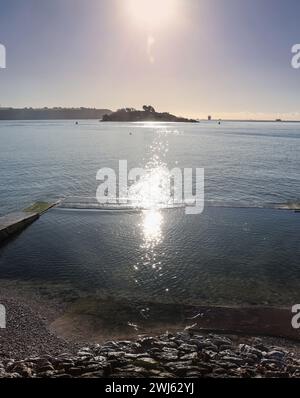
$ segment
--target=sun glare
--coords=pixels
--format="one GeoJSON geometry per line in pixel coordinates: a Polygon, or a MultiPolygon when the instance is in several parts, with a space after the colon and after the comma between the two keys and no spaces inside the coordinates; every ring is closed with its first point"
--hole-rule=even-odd
{"type": "Polygon", "coordinates": [[[176,8],[176,4],[177,0],[128,0],[128,11],[131,18],[137,23],[143,27],[147,29],[152,29],[162,27],[169,23],[175,14],[176,8]]]}
{"type": "Polygon", "coordinates": [[[143,218],[142,227],[144,238],[144,243],[146,248],[154,248],[161,240],[162,236],[162,224],[163,218],[162,214],[160,210],[148,210],[143,212],[143,218]]]}

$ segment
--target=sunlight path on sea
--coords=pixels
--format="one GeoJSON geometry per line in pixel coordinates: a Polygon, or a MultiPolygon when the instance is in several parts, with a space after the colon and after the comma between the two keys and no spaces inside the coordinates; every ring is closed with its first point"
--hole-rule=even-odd
{"type": "Polygon", "coordinates": [[[140,247],[143,254],[137,263],[133,265],[135,282],[139,284],[144,273],[140,271],[142,267],[150,268],[153,272],[153,278],[162,277],[162,261],[157,260],[159,250],[164,238],[162,230],[164,219],[162,208],[168,206],[172,205],[173,201],[170,190],[170,172],[167,166],[166,157],[168,150],[168,129],[158,129],[150,148],[150,155],[148,159],[145,159],[145,173],[142,178],[131,186],[129,190],[129,197],[134,207],[144,209],[141,214],[141,221],[139,225],[141,232],[142,238],[140,247]]]}

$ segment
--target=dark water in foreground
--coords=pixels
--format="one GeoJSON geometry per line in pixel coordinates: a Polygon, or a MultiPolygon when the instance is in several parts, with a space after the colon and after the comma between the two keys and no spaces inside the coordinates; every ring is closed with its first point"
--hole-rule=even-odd
{"type": "Polygon", "coordinates": [[[45,283],[68,284],[91,295],[111,294],[119,298],[173,303],[208,304],[260,304],[289,306],[299,301],[300,269],[300,215],[293,212],[269,209],[243,209],[208,207],[202,215],[186,216],[182,209],[136,212],[123,212],[53,209],[46,214],[14,240],[0,248],[0,270],[1,278],[45,283]]]}

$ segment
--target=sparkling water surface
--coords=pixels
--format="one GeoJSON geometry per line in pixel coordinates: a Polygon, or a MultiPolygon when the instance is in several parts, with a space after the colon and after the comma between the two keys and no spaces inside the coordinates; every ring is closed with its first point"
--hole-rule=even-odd
{"type": "Polygon", "coordinates": [[[50,211],[0,250],[0,266],[1,278],[42,283],[70,284],[74,288],[93,295],[106,294],[120,298],[171,303],[210,304],[231,304],[292,305],[299,298],[300,266],[300,247],[299,243],[300,225],[299,215],[290,211],[269,209],[242,209],[210,207],[203,214],[195,216],[186,216],[183,209],[134,212],[119,212],[55,209],[50,211]]]}
{"type": "Polygon", "coordinates": [[[89,294],[109,294],[130,299],[199,304],[252,304],[289,306],[298,301],[300,283],[299,214],[290,211],[271,209],[273,203],[299,202],[300,159],[299,155],[300,123],[243,123],[235,122],[186,124],[128,123],[101,123],[97,121],[80,121],[78,126],[74,121],[37,121],[33,122],[0,122],[0,214],[23,208],[36,200],[53,200],[72,197],[95,198],[97,186],[96,173],[102,166],[117,169],[120,158],[128,160],[128,167],[145,167],[160,173],[161,167],[205,168],[205,210],[203,214],[186,216],[183,209],[160,210],[155,208],[138,212],[53,209],[14,239],[0,248],[0,278],[45,283],[68,284],[89,294]]]}
{"type": "Polygon", "coordinates": [[[79,121],[79,126],[72,121],[0,121],[0,215],[22,208],[37,200],[49,200],[72,196],[94,197],[99,184],[96,180],[97,171],[103,167],[110,167],[117,170],[119,159],[126,159],[130,168],[162,163],[170,169],[174,167],[205,168],[205,200],[223,205],[230,204],[237,206],[241,204],[259,206],[266,204],[300,200],[300,183],[300,123],[252,123],[224,122],[220,125],[214,122],[203,122],[198,124],[150,123],[102,123],[98,121],[79,121]]]}

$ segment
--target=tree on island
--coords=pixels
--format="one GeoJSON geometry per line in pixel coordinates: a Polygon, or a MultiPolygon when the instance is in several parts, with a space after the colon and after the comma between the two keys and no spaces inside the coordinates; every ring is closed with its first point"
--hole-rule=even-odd
{"type": "Polygon", "coordinates": [[[155,111],[154,106],[153,108],[150,104],[149,106],[145,105],[144,104],[143,109],[146,113],[155,113],[155,111]]]}

